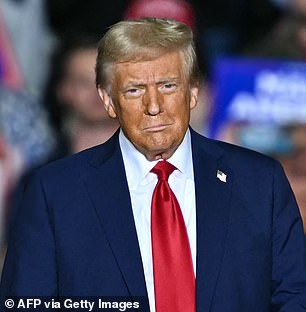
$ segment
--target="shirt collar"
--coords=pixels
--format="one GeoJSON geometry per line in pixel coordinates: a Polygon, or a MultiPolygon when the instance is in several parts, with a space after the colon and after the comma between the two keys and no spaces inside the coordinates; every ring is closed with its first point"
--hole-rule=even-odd
{"type": "MultiPolygon", "coordinates": [[[[123,133],[122,129],[120,129],[119,138],[119,142],[123,157],[129,188],[132,190],[136,189],[138,185],[148,174],[158,161],[148,161],[144,155],[137,150],[134,146],[123,133]]],[[[188,128],[182,142],[179,146],[175,152],[167,161],[174,165],[187,179],[194,180],[192,159],[191,138],[190,131],[188,128]]]]}

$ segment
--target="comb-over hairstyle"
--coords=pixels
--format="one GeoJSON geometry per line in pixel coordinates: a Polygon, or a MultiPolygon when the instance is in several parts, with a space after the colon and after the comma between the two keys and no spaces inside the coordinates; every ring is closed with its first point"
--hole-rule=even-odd
{"type": "Polygon", "coordinates": [[[96,65],[96,86],[106,89],[110,92],[111,86],[112,65],[123,62],[132,62],[152,60],[168,52],[181,51],[183,55],[185,71],[191,85],[197,84],[199,77],[199,72],[195,50],[193,37],[193,33],[190,27],[182,23],[167,19],[147,18],[142,19],[121,21],[113,25],[106,33],[99,43],[96,65]]]}

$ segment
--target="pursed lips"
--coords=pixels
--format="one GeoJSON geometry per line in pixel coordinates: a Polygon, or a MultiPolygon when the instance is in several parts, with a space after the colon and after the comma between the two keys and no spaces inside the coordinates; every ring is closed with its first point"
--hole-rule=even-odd
{"type": "Polygon", "coordinates": [[[162,131],[169,127],[172,124],[168,123],[161,123],[159,124],[148,126],[144,128],[143,127],[143,131],[148,132],[157,132],[162,131]]]}

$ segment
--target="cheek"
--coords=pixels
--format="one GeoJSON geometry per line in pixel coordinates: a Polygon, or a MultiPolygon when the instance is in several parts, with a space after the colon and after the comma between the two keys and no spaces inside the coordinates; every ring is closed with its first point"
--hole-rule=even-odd
{"type": "Polygon", "coordinates": [[[123,131],[130,134],[135,134],[139,131],[141,123],[143,119],[143,117],[136,111],[131,111],[123,112],[125,111],[120,111],[118,115],[118,119],[122,129],[125,130],[123,131]]]}
{"type": "Polygon", "coordinates": [[[178,102],[174,103],[173,107],[168,110],[168,114],[174,118],[178,121],[185,124],[185,123],[189,123],[190,113],[190,105],[186,103],[188,102],[182,101],[176,101],[178,102]],[[177,103],[182,103],[179,105],[175,104],[177,103]]]}
{"type": "Polygon", "coordinates": [[[140,103],[130,102],[122,104],[120,104],[115,106],[117,115],[120,123],[123,125],[132,127],[136,127],[141,121],[144,117],[142,106],[140,103]]]}

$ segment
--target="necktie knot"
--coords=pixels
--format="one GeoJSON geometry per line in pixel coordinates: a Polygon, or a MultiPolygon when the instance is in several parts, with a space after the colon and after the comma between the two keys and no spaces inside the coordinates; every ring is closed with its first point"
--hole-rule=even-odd
{"type": "Polygon", "coordinates": [[[168,162],[164,160],[163,161],[159,161],[151,170],[151,172],[155,173],[158,177],[159,180],[165,180],[167,181],[170,175],[176,168],[175,166],[168,162]]]}

